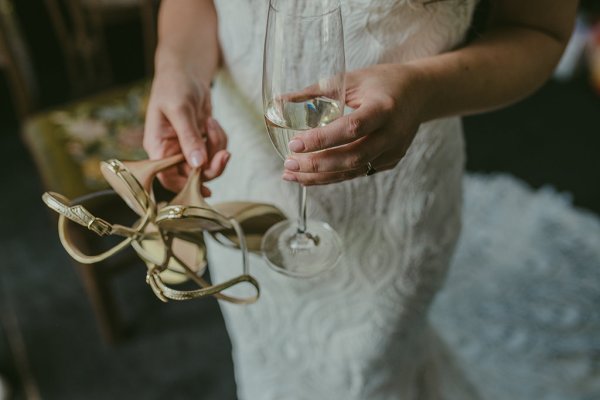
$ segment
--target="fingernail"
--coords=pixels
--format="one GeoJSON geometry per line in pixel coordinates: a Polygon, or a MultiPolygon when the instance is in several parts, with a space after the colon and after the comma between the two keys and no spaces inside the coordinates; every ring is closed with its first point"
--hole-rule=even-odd
{"type": "Polygon", "coordinates": [[[303,151],[305,147],[303,142],[299,140],[295,139],[293,140],[291,140],[288,144],[288,148],[293,152],[298,152],[303,151]]]}
{"type": "Polygon", "coordinates": [[[199,150],[194,150],[190,155],[190,162],[192,167],[197,168],[201,166],[204,162],[204,157],[203,153],[199,150]]]}
{"type": "Polygon", "coordinates": [[[285,170],[286,169],[292,171],[298,171],[300,168],[299,164],[296,160],[292,159],[287,159],[284,163],[285,170]]]}
{"type": "Polygon", "coordinates": [[[231,157],[231,153],[227,152],[223,159],[223,164],[226,164],[229,160],[231,157]]]}
{"type": "Polygon", "coordinates": [[[296,176],[292,174],[284,173],[282,177],[284,180],[292,182],[298,181],[297,180],[296,176]]]}

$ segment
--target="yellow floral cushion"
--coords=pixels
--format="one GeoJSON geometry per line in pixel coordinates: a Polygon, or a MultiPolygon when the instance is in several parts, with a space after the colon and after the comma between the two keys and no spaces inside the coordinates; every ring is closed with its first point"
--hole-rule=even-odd
{"type": "Polygon", "coordinates": [[[149,88],[149,82],[143,81],[124,88],[109,91],[77,101],[66,106],[37,114],[28,119],[23,130],[24,138],[35,161],[47,189],[59,192],[71,198],[106,188],[107,184],[100,174],[99,161],[114,158],[126,160],[143,159],[146,155],[142,148],[143,126],[149,88]]]}

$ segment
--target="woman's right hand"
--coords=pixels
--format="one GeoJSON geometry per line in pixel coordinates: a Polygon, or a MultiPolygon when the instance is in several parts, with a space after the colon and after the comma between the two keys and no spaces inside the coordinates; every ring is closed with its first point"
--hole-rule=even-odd
{"type": "MultiPolygon", "coordinates": [[[[183,66],[179,65],[163,66],[156,71],[147,108],[143,145],[150,159],[158,159],[181,153],[185,156],[187,163],[174,167],[159,174],[158,178],[164,187],[178,193],[184,186],[191,168],[202,168],[203,183],[221,175],[230,157],[230,153],[226,150],[228,137],[219,124],[211,115],[210,84],[201,81],[183,66]]],[[[202,185],[202,194],[206,197],[210,195],[209,189],[202,185]]]]}

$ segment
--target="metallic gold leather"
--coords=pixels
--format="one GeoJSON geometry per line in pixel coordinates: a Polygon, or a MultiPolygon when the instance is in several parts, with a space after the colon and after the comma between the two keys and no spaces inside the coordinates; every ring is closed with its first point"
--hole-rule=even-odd
{"type": "Polygon", "coordinates": [[[101,163],[100,169],[108,182],[113,188],[134,211],[140,215],[144,215],[146,209],[156,207],[151,198],[150,194],[145,191],[142,185],[137,179],[124,165],[120,160],[112,159],[101,163]]]}
{"type": "Polygon", "coordinates": [[[96,233],[100,236],[105,236],[111,234],[112,230],[112,226],[107,222],[92,215],[86,208],[81,205],[69,206],[70,200],[60,194],[52,192],[45,192],[42,197],[43,201],[52,209],[65,217],[78,224],[88,228],[96,233]]]}
{"type": "MultiPolygon", "coordinates": [[[[113,224],[95,216],[81,204],[71,205],[71,201],[60,194],[48,192],[41,197],[50,208],[59,213],[59,235],[64,248],[76,260],[83,263],[93,263],[104,260],[131,245],[140,258],[146,262],[148,268],[146,280],[155,294],[161,301],[176,300],[187,300],[209,296],[237,304],[248,304],[256,301],[260,295],[260,285],[249,273],[248,250],[244,232],[240,223],[235,219],[236,211],[259,219],[261,214],[248,214],[247,210],[264,208],[270,211],[268,218],[273,219],[273,206],[248,203],[239,203],[239,207],[227,206],[229,217],[209,206],[205,207],[181,205],[156,205],[151,193],[147,192],[132,172],[120,160],[109,160],[100,165],[105,177],[121,198],[137,213],[142,216],[132,227],[113,224]],[[242,275],[219,284],[210,284],[195,272],[199,270],[196,265],[188,265],[173,250],[173,239],[183,240],[198,246],[204,246],[201,234],[205,231],[214,234],[220,231],[235,234],[236,241],[235,246],[241,250],[242,264],[242,275]],[[110,249],[98,255],[85,255],[70,239],[66,227],[68,219],[94,232],[100,236],[114,235],[125,236],[124,240],[110,249]],[[178,290],[167,285],[159,275],[167,269],[172,260],[183,267],[186,275],[201,288],[193,290],[178,290]],[[220,292],[244,282],[251,284],[256,289],[256,294],[247,298],[239,298],[226,295],[220,292]],[[157,260],[145,250],[143,244],[144,240],[160,240],[165,249],[163,260],[157,260]]],[[[162,169],[171,166],[173,162],[164,162],[159,168],[149,167],[154,175],[162,169]]]]}
{"type": "Polygon", "coordinates": [[[211,232],[215,231],[231,229],[232,227],[229,219],[211,208],[198,207],[194,206],[171,205],[164,207],[158,211],[155,220],[156,224],[163,229],[173,232],[198,232],[207,231],[211,232]]]}

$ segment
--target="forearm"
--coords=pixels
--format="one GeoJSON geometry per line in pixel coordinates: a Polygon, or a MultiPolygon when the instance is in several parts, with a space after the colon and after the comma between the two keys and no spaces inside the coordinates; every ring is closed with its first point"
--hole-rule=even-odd
{"type": "Polygon", "coordinates": [[[164,68],[168,68],[174,66],[185,69],[206,84],[209,84],[219,66],[220,60],[220,50],[218,41],[217,14],[212,0],[162,0],[158,24],[158,44],[155,57],[155,68],[158,73],[164,68]]]}
{"type": "Polygon", "coordinates": [[[447,116],[471,114],[490,110],[507,105],[528,95],[544,83],[550,76],[561,55],[570,35],[571,23],[566,23],[556,30],[550,30],[507,21],[499,21],[491,26],[482,37],[465,47],[451,52],[410,63],[421,88],[423,88],[423,121],[447,116]]]}

